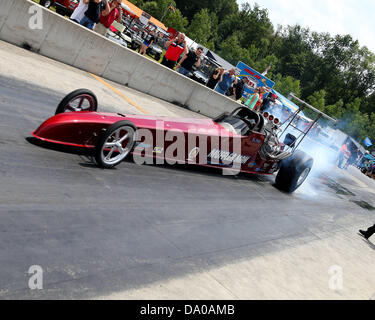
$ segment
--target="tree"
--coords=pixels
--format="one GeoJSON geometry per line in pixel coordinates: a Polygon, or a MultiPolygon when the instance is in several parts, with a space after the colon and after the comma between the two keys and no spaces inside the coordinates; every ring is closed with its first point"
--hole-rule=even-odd
{"type": "Polygon", "coordinates": [[[300,96],[300,81],[295,79],[294,78],[290,76],[284,77],[280,74],[277,74],[274,78],[275,84],[274,88],[278,91],[283,95],[288,96],[292,91],[296,96],[300,96]]]}
{"type": "Polygon", "coordinates": [[[215,39],[216,41],[217,33],[217,18],[215,13],[211,13],[206,9],[202,9],[200,12],[196,13],[187,30],[189,37],[198,43],[201,44],[210,49],[213,50],[215,49],[214,44],[215,39]]]}
{"type": "Polygon", "coordinates": [[[252,60],[252,55],[258,55],[258,49],[254,47],[250,48],[251,49],[242,48],[239,41],[238,37],[235,35],[233,35],[227,39],[222,43],[220,52],[219,52],[221,56],[235,66],[239,60],[250,66],[255,64],[253,58],[252,60]]]}
{"type": "Polygon", "coordinates": [[[207,9],[210,13],[214,13],[218,17],[219,21],[223,20],[225,16],[238,12],[238,5],[236,0],[214,0],[216,1],[208,0],[192,0],[188,1],[184,0],[175,0],[177,6],[181,11],[184,16],[190,21],[192,21],[193,17],[199,12],[203,9],[207,9]]]}
{"type": "MultiPolygon", "coordinates": [[[[250,48],[252,45],[260,49],[259,53],[262,53],[270,43],[270,39],[273,33],[273,26],[268,17],[268,11],[260,8],[256,3],[252,8],[250,4],[246,3],[242,6],[240,11],[228,15],[219,23],[218,38],[218,45],[220,48],[220,43],[233,35],[236,35],[242,48],[250,48]]],[[[264,56],[260,57],[264,59],[264,56]]]]}
{"type": "Polygon", "coordinates": [[[133,0],[131,2],[138,6],[143,10],[155,18],[162,21],[166,26],[171,27],[181,32],[185,32],[185,29],[189,22],[188,22],[187,18],[183,17],[180,10],[176,6],[175,1],[171,0],[155,0],[151,1],[133,0]],[[175,14],[169,9],[171,4],[175,9],[175,14]]]}

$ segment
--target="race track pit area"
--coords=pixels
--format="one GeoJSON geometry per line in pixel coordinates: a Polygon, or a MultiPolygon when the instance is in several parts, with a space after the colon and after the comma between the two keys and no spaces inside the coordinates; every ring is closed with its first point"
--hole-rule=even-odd
{"type": "Polygon", "coordinates": [[[88,88],[98,95],[100,111],[140,113],[143,108],[149,113],[182,117],[203,117],[189,111],[114,83],[109,83],[120,95],[89,74],[5,43],[0,42],[0,195],[0,299],[368,299],[375,298],[375,239],[365,240],[357,235],[358,229],[369,227],[375,222],[374,206],[375,181],[365,176],[357,169],[339,170],[333,165],[323,171],[315,170],[301,188],[291,195],[280,192],[273,185],[274,178],[253,175],[223,176],[219,170],[177,165],[138,165],[129,160],[112,170],[98,169],[87,156],[64,150],[52,150],[29,143],[30,132],[53,114],[59,101],[69,92],[78,88],[88,88]],[[31,290],[29,269],[38,265],[43,271],[43,288],[31,290]]]}

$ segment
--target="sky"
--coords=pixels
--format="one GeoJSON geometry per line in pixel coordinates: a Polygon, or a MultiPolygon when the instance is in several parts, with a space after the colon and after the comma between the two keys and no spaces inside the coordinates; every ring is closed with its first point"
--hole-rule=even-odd
{"type": "Polygon", "coordinates": [[[268,9],[269,17],[275,28],[280,24],[284,26],[298,24],[304,27],[308,27],[311,31],[324,32],[328,32],[333,36],[337,34],[345,35],[350,34],[354,39],[359,40],[360,46],[367,46],[371,51],[375,53],[375,0],[255,0],[236,0],[240,4],[247,2],[253,5],[257,3],[261,8],[268,9]]]}

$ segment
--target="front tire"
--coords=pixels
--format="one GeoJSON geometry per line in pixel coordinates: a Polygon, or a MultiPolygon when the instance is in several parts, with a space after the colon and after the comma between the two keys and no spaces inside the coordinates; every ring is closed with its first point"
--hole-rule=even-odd
{"type": "Polygon", "coordinates": [[[50,8],[53,4],[54,1],[52,0],[40,0],[40,3],[38,3],[46,8],[50,8]]]}
{"type": "Polygon", "coordinates": [[[98,165],[103,168],[112,168],[116,166],[126,158],[127,158],[134,146],[136,139],[136,127],[132,122],[124,120],[125,121],[119,121],[109,126],[106,130],[100,137],[95,149],[94,153],[95,159],[98,165]]]}
{"type": "Polygon", "coordinates": [[[288,193],[294,192],[297,188],[301,186],[306,179],[310,172],[312,168],[313,164],[313,160],[310,156],[303,152],[298,149],[293,155],[286,159],[281,162],[280,169],[276,177],[276,186],[279,190],[284,191],[288,193]]]}
{"type": "Polygon", "coordinates": [[[59,104],[55,112],[55,115],[62,113],[68,112],[89,111],[93,112],[97,111],[98,101],[97,103],[97,98],[93,92],[87,89],[79,89],[70,93],[66,96],[63,99],[59,104]]]}

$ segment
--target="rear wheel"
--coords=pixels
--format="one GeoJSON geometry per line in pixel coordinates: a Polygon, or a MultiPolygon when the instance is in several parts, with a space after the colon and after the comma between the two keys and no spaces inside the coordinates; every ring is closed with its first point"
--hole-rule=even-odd
{"type": "Polygon", "coordinates": [[[290,193],[294,192],[297,188],[301,186],[308,176],[312,168],[313,163],[313,159],[305,153],[301,151],[297,150],[292,156],[286,159],[281,162],[280,169],[276,177],[276,187],[280,190],[290,193]]]}
{"type": "Polygon", "coordinates": [[[161,56],[159,53],[155,55],[155,60],[158,61],[160,60],[161,56]]]}
{"type": "Polygon", "coordinates": [[[135,143],[136,133],[136,128],[132,122],[128,121],[120,121],[109,126],[99,139],[99,140],[95,148],[95,159],[98,165],[103,168],[113,168],[125,159],[129,155],[133,148],[135,143]]]}
{"type": "Polygon", "coordinates": [[[65,97],[63,99],[58,106],[55,113],[56,115],[62,113],[66,112],[89,111],[93,112],[97,110],[98,103],[95,94],[91,91],[87,89],[79,89],[70,93],[65,97]]]}

